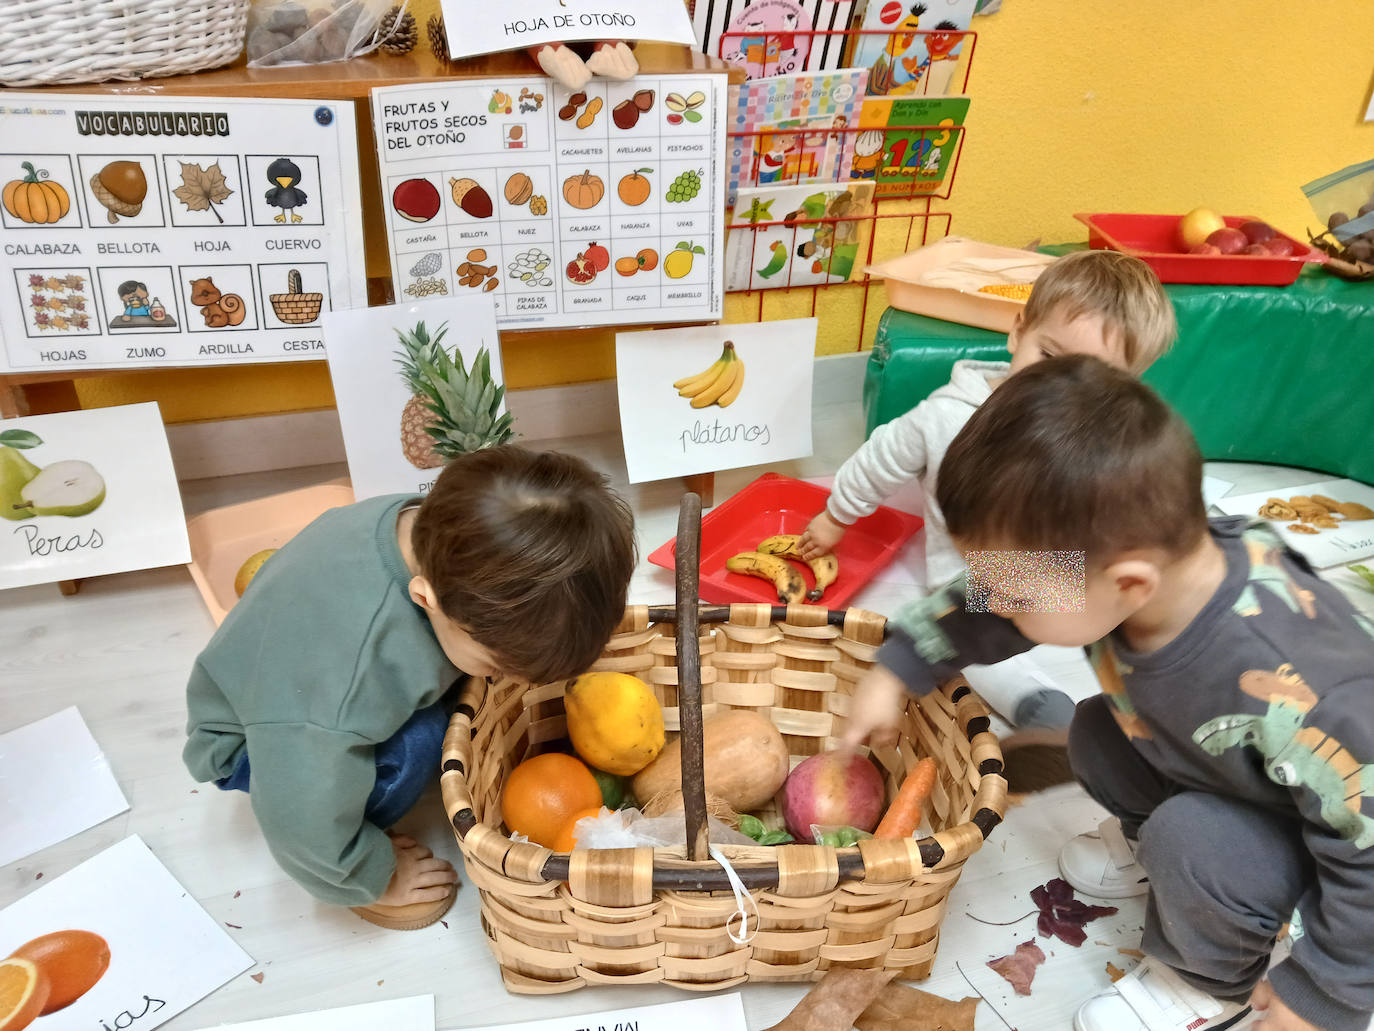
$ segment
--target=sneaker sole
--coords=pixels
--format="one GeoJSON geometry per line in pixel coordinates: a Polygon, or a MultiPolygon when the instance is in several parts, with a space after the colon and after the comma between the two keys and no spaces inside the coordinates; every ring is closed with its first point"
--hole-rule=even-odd
{"type": "Polygon", "coordinates": [[[1147,894],[1149,890],[1148,878],[1143,878],[1137,882],[1119,887],[1097,884],[1092,884],[1085,879],[1081,879],[1071,874],[1061,861],[1058,864],[1061,876],[1078,892],[1095,898],[1117,900],[1137,897],[1147,894]]]}

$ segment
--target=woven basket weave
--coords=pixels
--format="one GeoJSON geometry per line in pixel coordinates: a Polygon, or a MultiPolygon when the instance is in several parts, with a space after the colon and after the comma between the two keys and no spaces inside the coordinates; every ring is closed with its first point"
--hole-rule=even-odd
{"type": "Polygon", "coordinates": [[[754,981],[808,981],[838,966],[887,968],[910,980],[927,977],[935,956],[946,899],[966,862],[1002,818],[1006,793],[1000,746],[988,727],[988,710],[961,679],[907,705],[897,748],[877,752],[891,795],[919,755],[933,755],[940,770],[927,814],[934,833],[922,839],[861,841],[856,849],[798,845],[721,848],[758,905],[758,932],[741,945],[726,930],[738,907],[723,867],[706,856],[706,806],[701,770],[701,718],[724,708],[751,708],[768,716],[782,733],[795,762],[837,744],[856,680],[871,666],[884,633],[885,618],[862,610],[835,612],[812,606],[699,606],[696,597],[701,502],[689,493],[679,525],[677,608],[631,607],[594,668],[638,675],[655,689],[669,730],[681,730],[688,847],[573,851],[566,855],[512,839],[501,830],[500,799],[505,780],[517,764],[567,735],[562,699],[566,682],[536,686],[512,678],[470,682],[445,737],[442,782],[444,805],[455,828],[468,877],[480,893],[483,928],[510,992],[541,994],[564,992],[590,984],[664,983],[688,990],[712,991],[754,981]]]}
{"type": "Polygon", "coordinates": [[[249,0],[5,0],[0,6],[0,85],[12,87],[94,82],[183,74],[213,68],[232,62],[243,51],[249,0]]]}

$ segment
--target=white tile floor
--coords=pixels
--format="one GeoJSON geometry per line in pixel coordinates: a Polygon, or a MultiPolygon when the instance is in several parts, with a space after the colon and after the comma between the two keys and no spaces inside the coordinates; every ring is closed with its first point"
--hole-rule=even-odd
{"type": "MultiPolygon", "coordinates": [[[[75,703],[106,753],[131,806],[130,813],[0,870],[0,908],[85,860],[131,833],[138,833],[184,885],[256,960],[261,984],[244,974],[165,1027],[196,1030],[224,1023],[424,993],[435,994],[439,1028],[454,1029],[677,1000],[673,990],[586,989],[570,995],[538,998],[507,995],[478,928],[476,893],[468,885],[444,924],[409,934],[380,932],[345,912],[318,905],[276,867],[259,836],[246,796],[195,785],[182,766],[185,673],[214,628],[185,569],[173,568],[88,580],[75,598],[63,599],[52,586],[0,592],[0,731],[13,729],[75,703]]],[[[984,849],[971,859],[949,901],[935,974],[920,987],[953,998],[974,994],[966,975],[991,1003],[978,1007],[977,1030],[1066,1028],[1079,1001],[1107,982],[1106,963],[1130,964],[1116,949],[1137,944],[1142,913],[1139,900],[1125,902],[1118,915],[1089,925],[1088,941],[1078,950],[1050,941],[1030,998],[1018,998],[984,963],[1034,935],[1033,919],[995,927],[972,919],[1006,923],[1033,912],[1028,891],[1056,874],[1055,856],[1067,837],[1096,826],[1102,812],[1075,787],[1064,786],[1012,810],[984,849]]],[[[627,487],[617,439],[589,436],[560,444],[606,470],[626,492],[638,515],[641,553],[646,554],[674,534],[679,483],[627,487]]],[[[185,483],[187,513],[347,474],[340,466],[185,483]]],[[[816,456],[777,469],[801,478],[829,475],[860,440],[862,421],[854,404],[816,410],[816,456]]],[[[789,1011],[805,987],[752,985],[741,990],[751,1029],[767,1028],[789,1011]]],[[[458,852],[434,790],[402,826],[457,863],[458,852]]],[[[1208,468],[1243,491],[1299,485],[1311,474],[1267,467],[1227,465],[1208,468]]],[[[642,562],[632,584],[632,601],[671,601],[672,574],[642,562]]],[[[899,573],[863,591],[857,603],[887,612],[912,592],[899,573]]],[[[730,496],[763,470],[750,468],[718,476],[717,498],[730,496]]],[[[1346,574],[1347,593],[1373,612],[1374,600],[1346,574]]],[[[1077,694],[1092,687],[1082,680],[1065,684],[1077,694]]],[[[1069,681],[1080,674],[1068,668],[1053,672],[1069,681]]],[[[921,566],[909,556],[895,568],[921,566]]]]}

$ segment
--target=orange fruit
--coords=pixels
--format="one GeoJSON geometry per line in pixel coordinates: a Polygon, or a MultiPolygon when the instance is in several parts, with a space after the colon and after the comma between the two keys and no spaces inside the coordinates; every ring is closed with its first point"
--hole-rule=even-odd
{"type": "Polygon", "coordinates": [[[47,981],[34,963],[26,959],[11,957],[0,962],[0,1031],[18,1031],[26,1027],[42,1013],[49,996],[50,989],[47,981]]]}
{"type": "Polygon", "coordinates": [[[587,817],[595,817],[600,813],[601,805],[592,808],[588,808],[575,813],[568,819],[559,833],[554,845],[550,846],[555,852],[572,852],[576,846],[575,828],[578,821],[587,817]]]}
{"type": "Polygon", "coordinates": [[[601,792],[597,782],[586,765],[574,757],[559,753],[547,753],[524,761],[511,772],[502,795],[502,818],[511,832],[524,834],[531,841],[549,848],[554,848],[564,827],[572,816],[601,806],[601,792]]]}
{"type": "Polygon", "coordinates": [[[104,938],[90,931],[72,929],[51,933],[32,940],[15,950],[11,957],[34,963],[51,989],[41,1014],[48,1014],[64,1008],[80,998],[98,982],[108,968],[110,961],[110,949],[104,938]]]}

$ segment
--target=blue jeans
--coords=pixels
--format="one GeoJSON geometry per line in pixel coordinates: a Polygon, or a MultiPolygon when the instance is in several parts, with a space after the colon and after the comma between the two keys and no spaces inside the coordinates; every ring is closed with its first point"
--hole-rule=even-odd
{"type": "MultiPolygon", "coordinates": [[[[441,702],[429,707],[416,711],[397,733],[375,747],[376,780],[365,806],[364,815],[367,820],[384,829],[393,825],[413,807],[438,770],[441,762],[442,745],[449,719],[441,702]]],[[[248,754],[245,748],[241,753],[230,776],[215,782],[223,790],[250,791],[250,766],[248,754]]]]}

